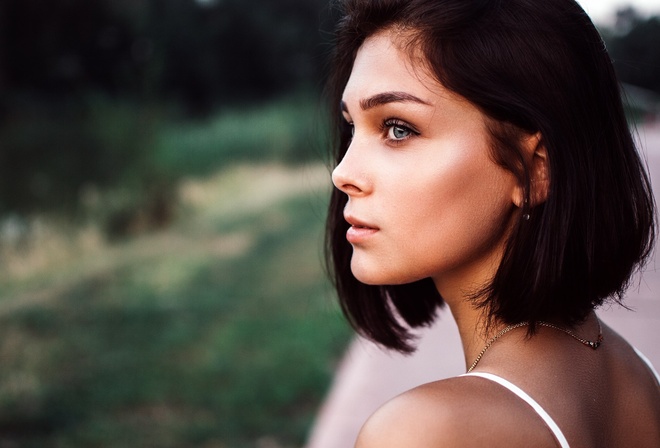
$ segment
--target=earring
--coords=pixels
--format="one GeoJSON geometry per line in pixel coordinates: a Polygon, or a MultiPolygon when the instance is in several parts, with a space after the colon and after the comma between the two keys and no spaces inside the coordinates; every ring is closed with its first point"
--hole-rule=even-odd
{"type": "MultiPolygon", "coordinates": [[[[523,209],[527,209],[529,204],[529,200],[528,197],[525,197],[524,202],[523,209]]],[[[530,214],[527,212],[522,215],[522,219],[526,221],[528,221],[530,218],[530,214]]]]}

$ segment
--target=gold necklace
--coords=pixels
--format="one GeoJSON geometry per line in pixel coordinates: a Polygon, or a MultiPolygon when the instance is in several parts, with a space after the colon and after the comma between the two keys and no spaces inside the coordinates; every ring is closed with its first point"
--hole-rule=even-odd
{"type": "Polygon", "coordinates": [[[574,333],[570,330],[556,326],[556,325],[542,321],[539,321],[538,324],[539,325],[555,329],[563,332],[567,334],[575,339],[584,345],[591,348],[595,350],[602,344],[603,340],[602,329],[600,321],[597,317],[598,328],[599,332],[596,341],[592,341],[581,338],[574,333]]]}
{"type": "MultiPolygon", "coordinates": [[[[550,323],[542,321],[537,322],[537,324],[543,326],[564,332],[584,345],[595,350],[602,344],[603,340],[602,329],[600,321],[597,317],[599,332],[596,341],[592,341],[581,338],[570,330],[562,328],[550,323]]],[[[521,323],[510,325],[506,327],[499,332],[492,338],[486,344],[470,367],[468,368],[467,373],[471,372],[477,365],[485,353],[495,341],[510,331],[521,327],[529,325],[529,322],[521,322],[521,323]]]]}

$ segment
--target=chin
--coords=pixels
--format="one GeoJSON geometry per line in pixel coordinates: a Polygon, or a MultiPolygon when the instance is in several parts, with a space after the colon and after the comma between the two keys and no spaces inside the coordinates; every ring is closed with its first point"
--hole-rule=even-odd
{"type": "Polygon", "coordinates": [[[383,269],[378,269],[378,266],[371,266],[366,263],[358,261],[355,256],[351,261],[351,270],[356,279],[362,283],[375,286],[387,284],[387,275],[384,275],[383,269]]]}
{"type": "Polygon", "coordinates": [[[411,283],[421,279],[420,278],[402,275],[390,272],[379,266],[365,266],[352,260],[351,265],[351,270],[356,279],[362,283],[373,286],[396,285],[411,283]]]}
{"type": "Polygon", "coordinates": [[[376,286],[381,285],[388,284],[386,283],[382,283],[381,276],[375,275],[374,273],[352,267],[351,270],[355,278],[359,281],[364,284],[376,286]]]}

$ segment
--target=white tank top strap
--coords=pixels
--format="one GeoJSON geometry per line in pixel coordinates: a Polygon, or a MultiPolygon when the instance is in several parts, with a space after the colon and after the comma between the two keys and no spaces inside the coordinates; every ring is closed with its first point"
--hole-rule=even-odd
{"type": "Polygon", "coordinates": [[[657,382],[659,386],[660,384],[660,375],[653,366],[650,360],[641,352],[638,349],[634,347],[633,348],[642,361],[646,364],[651,372],[655,377],[657,382]]]}
{"type": "Polygon", "coordinates": [[[552,432],[561,448],[570,448],[567,440],[558,426],[552,418],[537,402],[521,389],[512,383],[505,379],[493,374],[481,372],[469,372],[460,376],[472,376],[481,377],[497,383],[508,389],[532,407],[537,414],[541,417],[552,432]]]}

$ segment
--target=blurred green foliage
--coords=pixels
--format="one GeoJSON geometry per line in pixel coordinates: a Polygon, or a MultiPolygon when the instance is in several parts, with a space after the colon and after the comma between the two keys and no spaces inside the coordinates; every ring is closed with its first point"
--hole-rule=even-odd
{"type": "Polygon", "coordinates": [[[3,211],[25,211],[63,209],[71,211],[75,206],[83,189],[89,186],[109,186],[124,183],[145,188],[148,183],[159,179],[158,173],[154,171],[155,137],[161,124],[160,113],[146,105],[128,101],[111,100],[101,97],[88,96],[73,104],[41,104],[33,110],[17,110],[0,128],[0,139],[2,146],[0,169],[0,198],[3,211]]]}
{"type": "Polygon", "coordinates": [[[151,0],[7,0],[0,3],[0,216],[12,213],[28,214],[41,210],[56,210],[75,215],[87,192],[119,188],[132,190],[132,205],[127,205],[114,216],[108,215],[108,228],[118,230],[127,219],[128,209],[163,209],[163,202],[180,177],[224,166],[232,158],[281,157],[286,160],[308,160],[321,150],[301,141],[311,135],[310,105],[301,103],[299,91],[305,91],[317,98],[326,54],[330,16],[326,0],[241,1],[151,0]],[[255,114],[255,109],[265,104],[268,110],[255,114]],[[295,95],[299,100],[278,100],[295,95]]]}
{"type": "Polygon", "coordinates": [[[266,167],[219,174],[210,183],[192,182],[185,213],[165,231],[101,248],[18,281],[4,276],[5,293],[0,312],[0,445],[27,447],[188,447],[211,446],[254,447],[264,437],[279,446],[301,446],[350,332],[331,299],[319,258],[325,204],[327,172],[317,165],[308,176],[305,168],[266,167]]]}
{"type": "Polygon", "coordinates": [[[159,135],[156,158],[162,171],[174,176],[187,175],[207,175],[221,166],[226,166],[232,163],[248,161],[270,161],[277,160],[295,164],[324,159],[328,134],[324,124],[326,117],[319,108],[320,102],[309,95],[299,94],[255,107],[251,106],[238,107],[218,114],[205,120],[185,123],[163,130],[159,135]]]}
{"type": "Polygon", "coordinates": [[[318,97],[326,51],[324,0],[195,1],[191,0],[6,0],[0,4],[0,338],[0,446],[35,447],[207,447],[301,446],[350,333],[333,301],[320,261],[321,238],[329,175],[317,163],[311,184],[292,184],[323,151],[325,135],[318,97]],[[242,163],[259,165],[251,168],[230,168],[242,163]]]}

